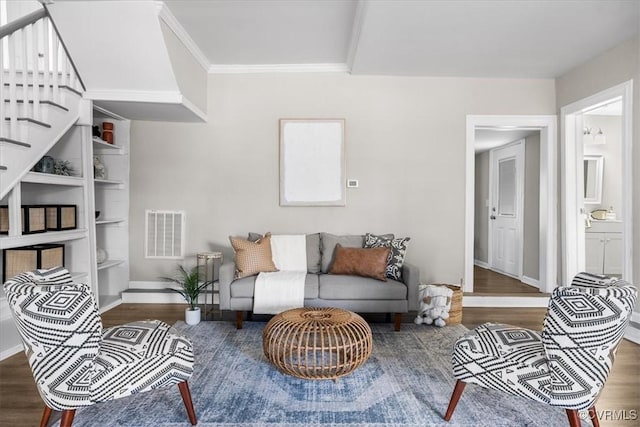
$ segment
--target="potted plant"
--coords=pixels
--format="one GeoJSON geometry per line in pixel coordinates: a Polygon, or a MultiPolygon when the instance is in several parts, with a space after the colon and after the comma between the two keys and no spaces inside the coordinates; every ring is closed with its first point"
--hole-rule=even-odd
{"type": "Polygon", "coordinates": [[[180,288],[175,288],[169,287],[168,289],[182,295],[189,306],[185,311],[185,322],[189,325],[194,325],[199,323],[201,318],[201,311],[199,306],[197,306],[199,294],[207,287],[208,283],[200,283],[199,276],[199,272],[197,266],[192,268],[191,270],[187,270],[179,264],[177,270],[179,274],[175,277],[163,277],[164,280],[172,281],[180,286],[180,288]]]}

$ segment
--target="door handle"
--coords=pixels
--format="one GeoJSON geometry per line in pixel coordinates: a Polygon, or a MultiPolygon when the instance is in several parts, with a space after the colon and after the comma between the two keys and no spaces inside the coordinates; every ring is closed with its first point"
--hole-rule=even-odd
{"type": "Polygon", "coordinates": [[[496,216],[495,215],[491,215],[490,218],[491,220],[495,220],[496,218],[496,216]]]}

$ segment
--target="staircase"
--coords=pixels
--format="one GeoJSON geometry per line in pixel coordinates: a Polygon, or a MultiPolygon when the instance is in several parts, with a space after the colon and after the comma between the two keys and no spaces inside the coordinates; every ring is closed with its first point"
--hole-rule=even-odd
{"type": "Polygon", "coordinates": [[[0,28],[0,121],[0,200],[4,198],[51,148],[79,119],[81,98],[85,88],[46,9],[40,9],[0,28]]]}

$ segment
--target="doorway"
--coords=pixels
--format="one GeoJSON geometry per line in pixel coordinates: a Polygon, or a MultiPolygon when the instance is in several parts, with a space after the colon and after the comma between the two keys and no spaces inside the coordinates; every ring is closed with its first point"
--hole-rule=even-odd
{"type": "Polygon", "coordinates": [[[474,292],[475,245],[476,207],[475,183],[476,177],[476,132],[481,131],[496,131],[500,132],[515,131],[533,131],[539,133],[539,194],[537,211],[539,216],[537,239],[538,264],[537,273],[539,287],[541,292],[550,292],[556,285],[557,262],[556,257],[556,217],[557,207],[556,172],[556,116],[467,116],[466,187],[465,216],[465,247],[464,292],[474,292]]]}
{"type": "Polygon", "coordinates": [[[631,187],[632,89],[632,82],[628,81],[561,108],[562,161],[564,172],[562,198],[564,205],[562,211],[562,221],[565,226],[562,233],[563,263],[563,283],[568,284],[576,273],[582,271],[621,277],[625,280],[632,281],[632,191],[631,187]]]}
{"type": "Polygon", "coordinates": [[[489,249],[489,267],[502,274],[519,279],[522,275],[524,232],[523,234],[524,198],[525,140],[522,139],[490,150],[489,221],[488,245],[489,249]]]}

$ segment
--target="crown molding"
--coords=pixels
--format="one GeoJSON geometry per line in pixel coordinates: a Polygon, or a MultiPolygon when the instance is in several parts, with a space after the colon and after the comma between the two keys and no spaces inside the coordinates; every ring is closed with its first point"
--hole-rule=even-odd
{"type": "Polygon", "coordinates": [[[320,72],[324,73],[328,72],[345,73],[350,71],[349,66],[344,63],[318,63],[314,64],[252,64],[248,65],[238,64],[212,64],[209,68],[209,73],[214,74],[228,74],[251,73],[283,73],[320,72]]]}
{"type": "Polygon", "coordinates": [[[184,28],[166,5],[164,2],[156,2],[159,10],[158,15],[161,20],[169,27],[183,44],[205,71],[209,70],[211,65],[208,59],[202,51],[184,28]]]}

